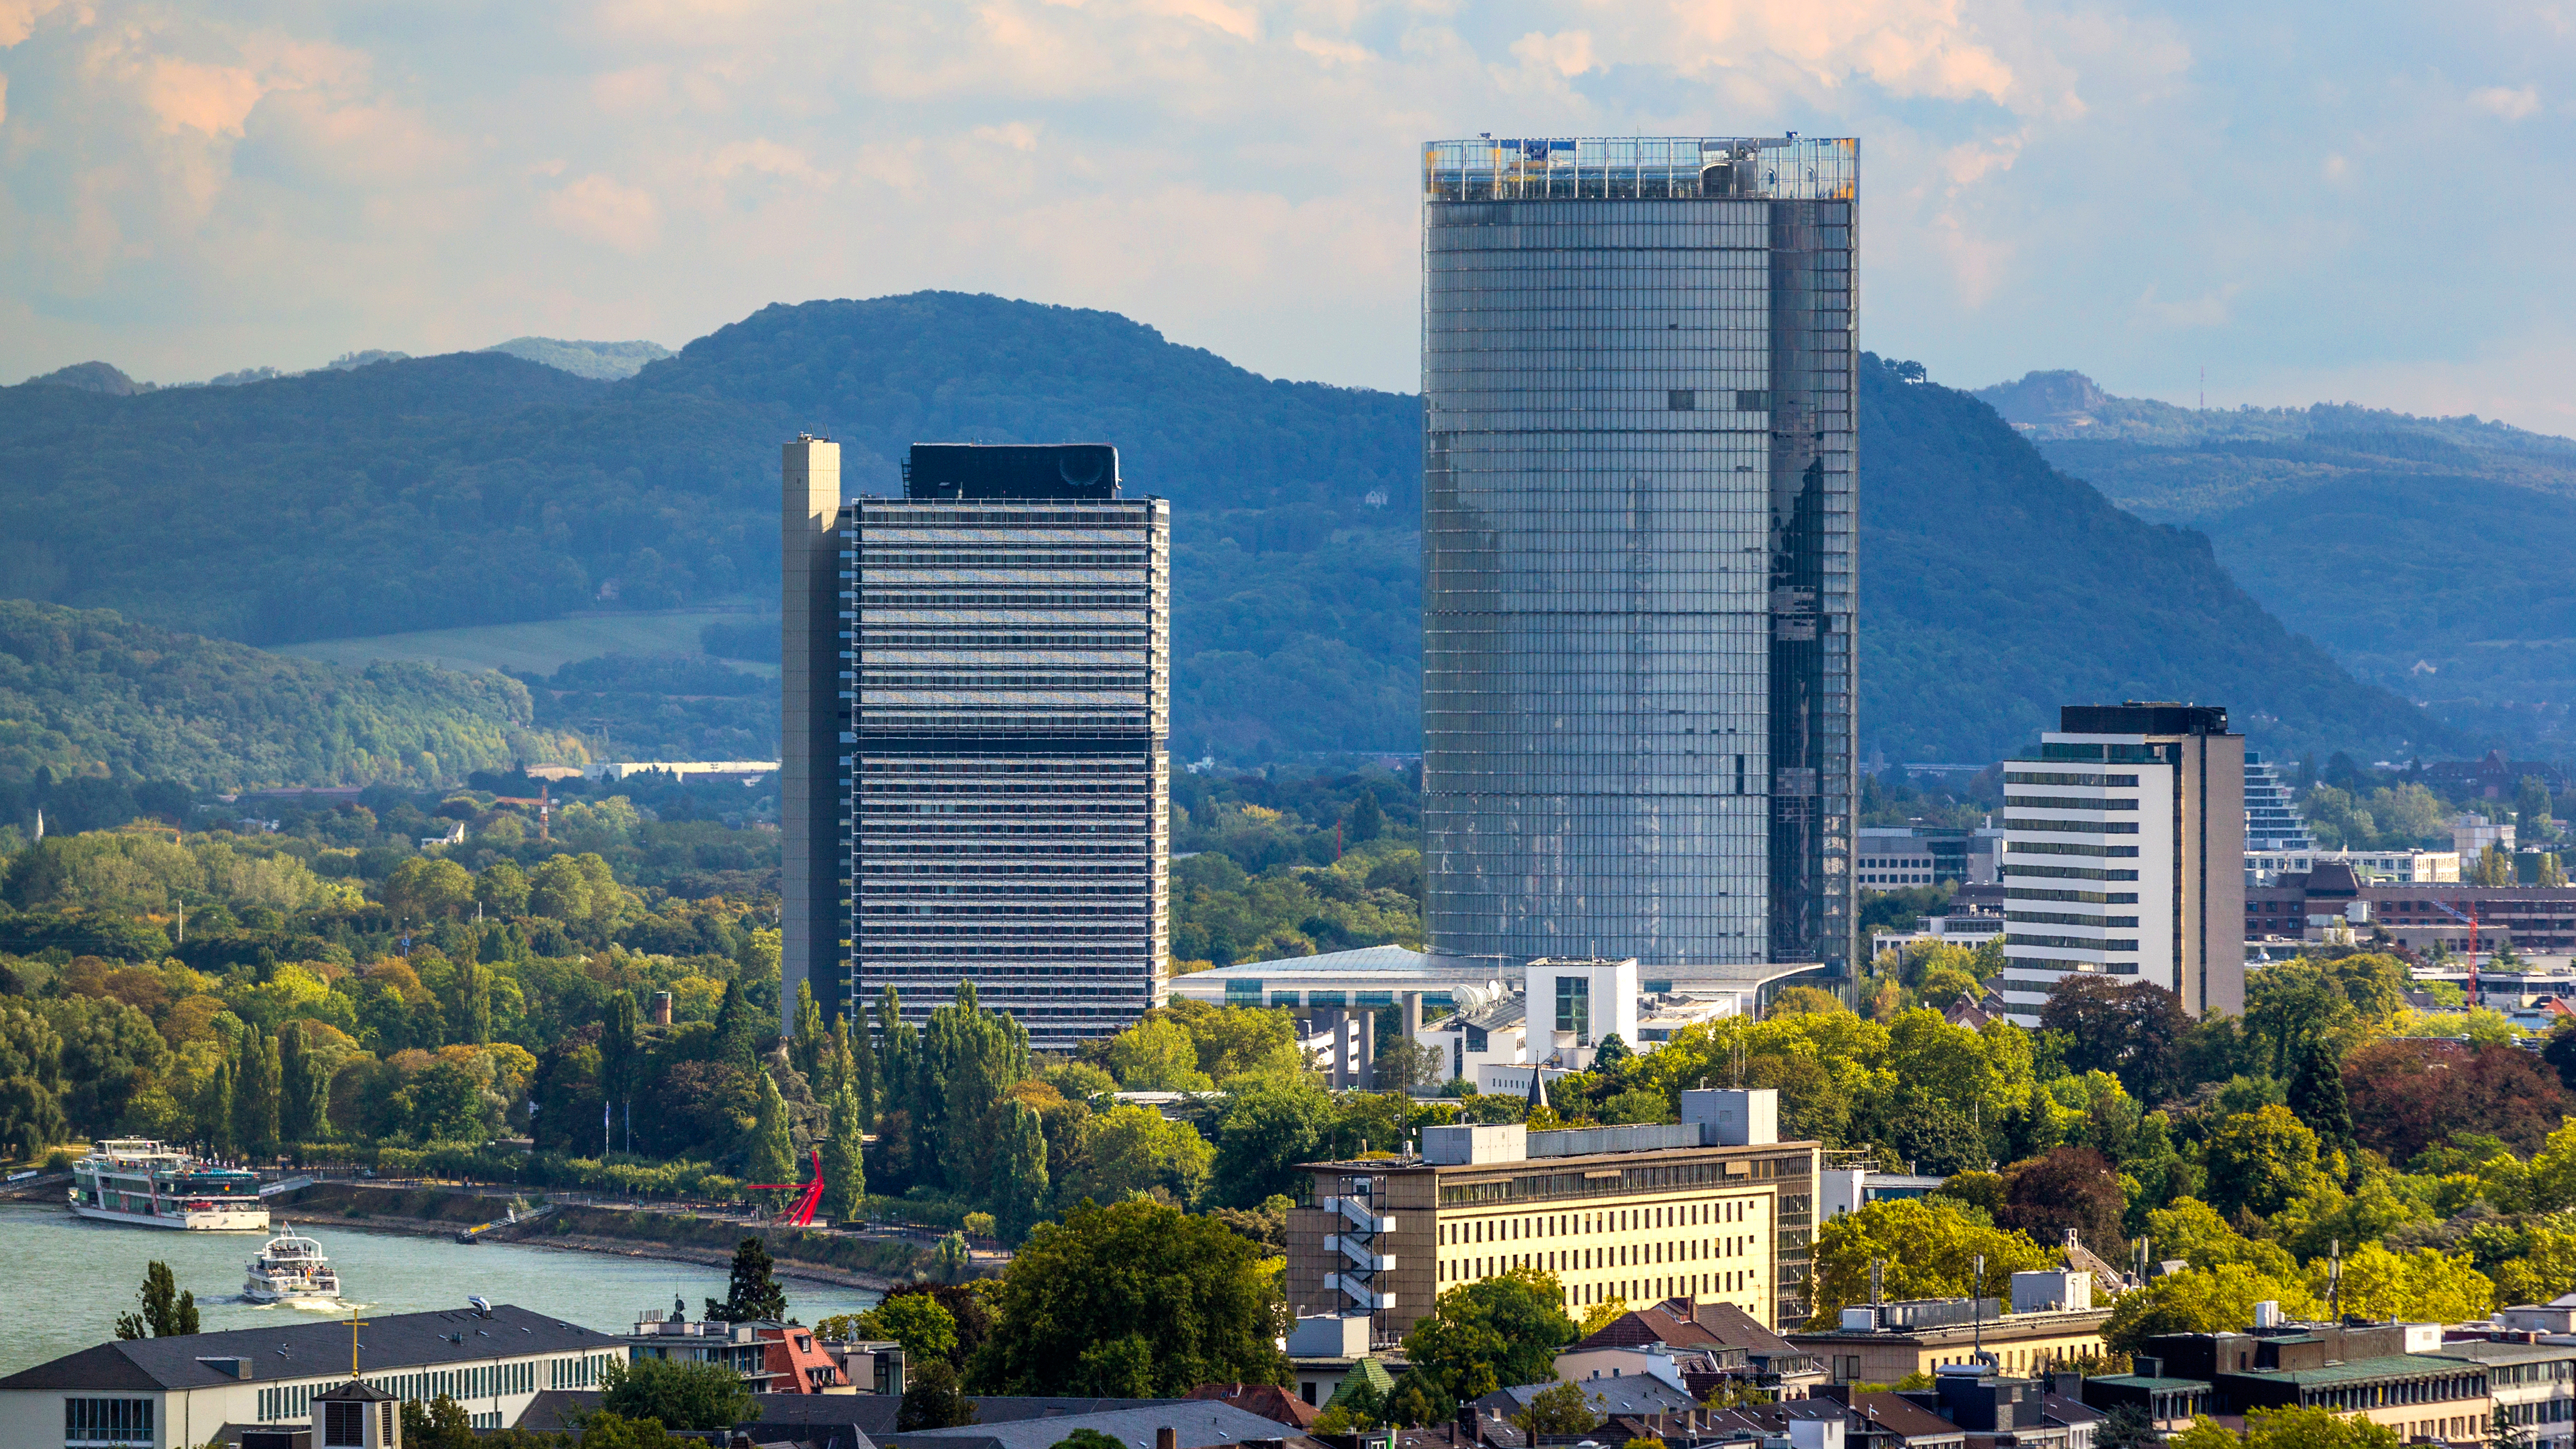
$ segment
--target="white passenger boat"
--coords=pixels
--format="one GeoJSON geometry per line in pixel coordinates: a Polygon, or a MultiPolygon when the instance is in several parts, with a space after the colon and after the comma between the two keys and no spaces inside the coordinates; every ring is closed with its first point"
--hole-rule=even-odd
{"type": "Polygon", "coordinates": [[[244,1296],[259,1302],[337,1299],[340,1290],[338,1276],[316,1240],[284,1231],[268,1240],[260,1255],[249,1263],[244,1296]]]}
{"type": "Polygon", "coordinates": [[[143,1139],[113,1139],[98,1142],[93,1152],[76,1162],[68,1206],[75,1215],[97,1220],[174,1229],[264,1231],[271,1225],[268,1210],[259,1198],[256,1176],[249,1171],[209,1164],[159,1142],[143,1139]]]}

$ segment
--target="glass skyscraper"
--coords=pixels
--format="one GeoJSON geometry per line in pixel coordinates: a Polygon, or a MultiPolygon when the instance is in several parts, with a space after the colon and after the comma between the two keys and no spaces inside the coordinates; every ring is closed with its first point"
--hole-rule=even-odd
{"type": "Polygon", "coordinates": [[[1434,141],[1424,149],[1425,661],[1426,904],[1434,951],[1452,956],[1637,958],[1647,978],[1777,974],[1748,968],[1844,963],[1850,950],[1854,724],[1855,140],[1788,137],[1434,141]]]}

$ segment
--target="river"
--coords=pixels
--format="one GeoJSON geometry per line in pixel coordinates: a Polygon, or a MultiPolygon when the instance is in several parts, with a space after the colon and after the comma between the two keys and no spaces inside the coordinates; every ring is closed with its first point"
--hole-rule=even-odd
{"type": "MultiPolygon", "coordinates": [[[[447,1239],[367,1231],[334,1222],[310,1230],[341,1276],[347,1301],[330,1307],[252,1304],[241,1296],[246,1267],[266,1240],[267,1234],[192,1232],[109,1224],[75,1218],[58,1205],[0,1204],[0,1377],[111,1338],[117,1315],[138,1309],[137,1296],[149,1260],[168,1262],[180,1287],[194,1292],[204,1331],[254,1327],[296,1314],[323,1316],[355,1308],[385,1314],[463,1307],[472,1293],[602,1331],[629,1332],[639,1312],[686,1300],[691,1318],[699,1317],[704,1297],[724,1297],[729,1276],[723,1267],[504,1243],[467,1246],[447,1239]]],[[[781,1275],[791,1314],[804,1323],[874,1306],[877,1292],[781,1275]]]]}

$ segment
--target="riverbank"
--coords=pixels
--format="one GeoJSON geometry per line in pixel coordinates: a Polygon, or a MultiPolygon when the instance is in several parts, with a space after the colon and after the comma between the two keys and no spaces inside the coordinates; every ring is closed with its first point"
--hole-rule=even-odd
{"type": "MultiPolygon", "coordinates": [[[[743,1237],[761,1237],[781,1275],[880,1291],[932,1276],[935,1254],[931,1245],[901,1237],[766,1225],[687,1212],[662,1212],[571,1204],[552,1207],[544,1215],[479,1235],[485,1241],[726,1267],[743,1237]]],[[[434,1187],[332,1182],[312,1185],[270,1198],[271,1213],[307,1222],[447,1238],[501,1216],[512,1199],[505,1194],[434,1187]]],[[[523,1199],[534,1206],[546,1200],[532,1193],[523,1199]]]]}

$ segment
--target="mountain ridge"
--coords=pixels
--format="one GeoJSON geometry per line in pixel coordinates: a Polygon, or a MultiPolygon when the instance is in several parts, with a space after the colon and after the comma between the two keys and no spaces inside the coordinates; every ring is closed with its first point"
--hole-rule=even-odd
{"type": "MultiPolygon", "coordinates": [[[[30,523],[0,548],[0,590],[265,644],[538,619],[605,604],[646,609],[764,594],[776,586],[776,445],[803,430],[839,437],[848,492],[893,492],[903,447],[918,440],[1115,442],[1129,491],[1171,497],[1175,511],[1174,750],[1241,761],[1419,750],[1421,413],[1417,396],[1262,377],[1114,313],[939,292],[767,306],[615,381],[588,380],[505,354],[453,354],[255,383],[114,397],[55,388],[0,388],[0,504],[30,523]],[[101,523],[148,511],[162,527],[143,541],[101,523]]],[[[1947,760],[2014,749],[2074,698],[2229,690],[2243,717],[2285,742],[2391,750],[2441,735],[2400,702],[2363,690],[2253,607],[2195,539],[2131,519],[2055,472],[1982,401],[1870,361],[1863,371],[1862,546],[1863,750],[1947,760]],[[2195,630],[2192,614],[2120,589],[2150,576],[2233,631],[2195,630]],[[2040,558],[2090,569],[2091,591],[2010,575],[2040,558]],[[2090,653],[2063,645],[2072,618],[2102,635],[2090,653]],[[1980,508],[2019,531],[2006,555],[1980,508]]]]}

